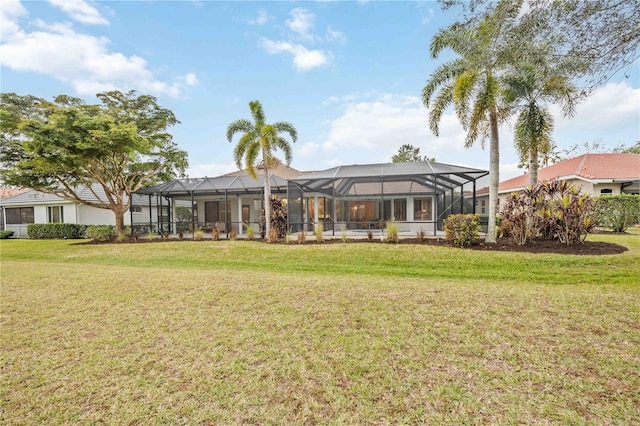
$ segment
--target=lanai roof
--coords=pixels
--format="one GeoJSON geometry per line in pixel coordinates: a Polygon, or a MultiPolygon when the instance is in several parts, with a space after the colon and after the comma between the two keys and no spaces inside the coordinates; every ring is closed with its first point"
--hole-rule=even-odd
{"type": "MultiPolygon", "coordinates": [[[[310,190],[318,190],[328,184],[340,180],[344,187],[351,189],[357,185],[383,181],[387,183],[394,182],[405,182],[412,183],[422,186],[431,186],[436,185],[444,189],[457,187],[486,175],[488,171],[446,164],[425,161],[416,162],[354,165],[340,166],[322,171],[312,172],[303,172],[290,168],[286,168],[287,176],[283,177],[277,175],[282,169],[276,169],[270,177],[271,186],[273,191],[286,191],[288,181],[292,181],[310,190]]],[[[179,179],[137,191],[138,194],[158,194],[175,196],[236,194],[240,193],[259,192],[264,188],[264,176],[259,173],[257,180],[247,175],[245,170],[217,177],[203,178],[179,179]]]]}
{"type": "Polygon", "coordinates": [[[488,171],[441,163],[423,161],[415,162],[368,164],[340,166],[290,179],[293,182],[303,187],[307,190],[319,190],[331,184],[342,194],[357,192],[364,193],[371,193],[377,189],[365,187],[382,183],[387,186],[384,192],[412,193],[414,187],[429,188],[439,187],[443,189],[449,189],[457,187],[487,175],[488,171]],[[392,182],[397,182],[401,187],[392,188],[387,185],[392,182]],[[359,187],[359,191],[353,191],[359,187]]]}

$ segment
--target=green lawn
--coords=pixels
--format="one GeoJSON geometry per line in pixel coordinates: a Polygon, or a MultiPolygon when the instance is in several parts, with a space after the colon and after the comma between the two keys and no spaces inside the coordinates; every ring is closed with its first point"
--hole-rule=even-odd
{"type": "Polygon", "coordinates": [[[277,245],[238,241],[103,245],[75,245],[68,241],[0,240],[1,279],[0,416],[4,424],[488,424],[566,423],[573,424],[632,424],[640,417],[640,235],[592,235],[588,239],[614,242],[630,249],[615,257],[486,252],[429,246],[369,244],[277,245]]]}

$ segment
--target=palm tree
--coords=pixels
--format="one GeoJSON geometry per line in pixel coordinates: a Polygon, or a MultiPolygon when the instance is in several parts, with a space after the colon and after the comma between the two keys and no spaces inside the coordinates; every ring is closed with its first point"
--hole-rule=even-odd
{"type": "Polygon", "coordinates": [[[511,106],[512,112],[519,112],[515,125],[514,143],[520,157],[521,164],[527,164],[529,169],[529,183],[532,187],[537,183],[540,160],[549,158],[554,148],[552,137],[554,126],[554,119],[545,104],[554,103],[560,105],[565,116],[572,116],[575,112],[575,107],[580,95],[577,88],[568,77],[569,73],[561,64],[555,67],[551,67],[548,60],[552,53],[547,46],[540,48],[534,48],[531,63],[519,64],[504,77],[504,101],[511,106]]]}
{"type": "Polygon", "coordinates": [[[264,173],[264,194],[265,230],[267,238],[269,238],[271,209],[271,193],[269,169],[276,160],[272,152],[279,149],[284,153],[286,164],[290,165],[292,157],[291,147],[288,141],[282,137],[280,133],[288,133],[294,143],[297,139],[297,131],[293,125],[287,122],[278,122],[271,124],[267,124],[261,103],[256,100],[250,102],[249,105],[253,121],[242,119],[236,120],[229,124],[226,135],[229,142],[233,141],[233,136],[237,133],[243,133],[234,150],[234,159],[239,169],[246,168],[248,174],[257,180],[256,166],[258,162],[258,157],[261,156],[264,173]]]}
{"type": "Polygon", "coordinates": [[[459,120],[467,133],[464,147],[470,147],[480,137],[484,148],[484,142],[488,136],[490,143],[490,166],[489,215],[486,242],[496,242],[496,222],[499,176],[499,143],[498,126],[506,117],[505,112],[500,107],[500,73],[504,67],[505,56],[500,45],[505,26],[517,16],[521,2],[500,1],[491,15],[485,16],[483,20],[473,26],[457,23],[439,31],[433,38],[430,45],[430,54],[434,59],[445,49],[451,49],[458,57],[438,67],[431,75],[422,92],[423,103],[429,110],[429,125],[432,132],[438,136],[441,117],[447,108],[452,105],[459,120]]]}

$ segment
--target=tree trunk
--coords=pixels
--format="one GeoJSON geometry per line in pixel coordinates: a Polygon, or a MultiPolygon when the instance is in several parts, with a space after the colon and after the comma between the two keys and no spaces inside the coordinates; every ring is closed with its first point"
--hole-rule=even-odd
{"type": "Polygon", "coordinates": [[[265,221],[265,237],[268,242],[269,240],[269,234],[271,226],[270,222],[271,220],[271,205],[270,201],[271,197],[271,192],[269,176],[269,172],[267,162],[269,162],[263,156],[265,181],[264,182],[264,199],[265,221]]]}
{"type": "Polygon", "coordinates": [[[496,220],[498,208],[499,169],[499,143],[498,124],[497,113],[494,109],[490,114],[490,157],[489,172],[490,176],[489,199],[489,205],[488,224],[486,238],[487,243],[496,243],[496,220]]]}
{"type": "Polygon", "coordinates": [[[124,233],[124,216],[125,212],[117,210],[119,211],[114,210],[115,220],[115,229],[116,235],[120,235],[124,233]]]}
{"type": "Polygon", "coordinates": [[[531,148],[530,156],[529,185],[533,187],[537,184],[538,178],[538,170],[539,166],[538,151],[537,147],[534,142],[534,144],[531,148]]]}

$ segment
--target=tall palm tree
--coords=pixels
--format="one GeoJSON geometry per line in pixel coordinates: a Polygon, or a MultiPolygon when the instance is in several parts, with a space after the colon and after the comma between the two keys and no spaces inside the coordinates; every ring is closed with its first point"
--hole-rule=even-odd
{"type": "Polygon", "coordinates": [[[551,66],[549,59],[553,57],[549,46],[543,46],[538,48],[534,48],[531,54],[529,63],[520,63],[504,76],[504,100],[518,116],[515,124],[514,141],[516,149],[520,156],[521,164],[527,164],[529,171],[529,183],[532,187],[537,183],[540,160],[547,158],[551,155],[554,148],[552,137],[554,126],[554,119],[545,104],[559,104],[565,116],[572,116],[575,112],[575,108],[580,95],[578,90],[569,77],[570,73],[562,64],[551,66]]]}
{"type": "Polygon", "coordinates": [[[268,239],[270,228],[271,206],[271,192],[269,168],[273,166],[275,159],[273,152],[279,149],[284,153],[286,164],[290,165],[292,157],[291,147],[288,141],[279,134],[287,132],[295,144],[297,137],[297,131],[293,125],[287,122],[278,122],[271,124],[267,124],[261,103],[256,100],[250,102],[249,105],[253,122],[246,119],[238,119],[229,124],[226,135],[229,142],[232,142],[234,135],[238,133],[243,133],[234,149],[234,159],[239,169],[243,168],[243,163],[249,175],[257,180],[256,166],[260,155],[264,172],[264,199],[265,221],[265,231],[268,239]]]}
{"type": "Polygon", "coordinates": [[[451,49],[458,56],[437,68],[431,75],[422,92],[422,101],[429,111],[429,125],[432,132],[438,137],[440,120],[447,108],[452,105],[459,120],[467,133],[465,144],[466,148],[472,146],[476,140],[481,139],[483,146],[487,136],[490,141],[490,166],[489,215],[486,242],[496,242],[496,223],[499,177],[499,141],[498,126],[505,118],[505,111],[500,108],[500,74],[504,68],[505,58],[501,37],[506,26],[517,17],[522,1],[500,1],[490,15],[485,16],[483,20],[473,26],[457,23],[439,31],[433,38],[430,45],[430,56],[435,59],[445,49],[451,49]]]}

